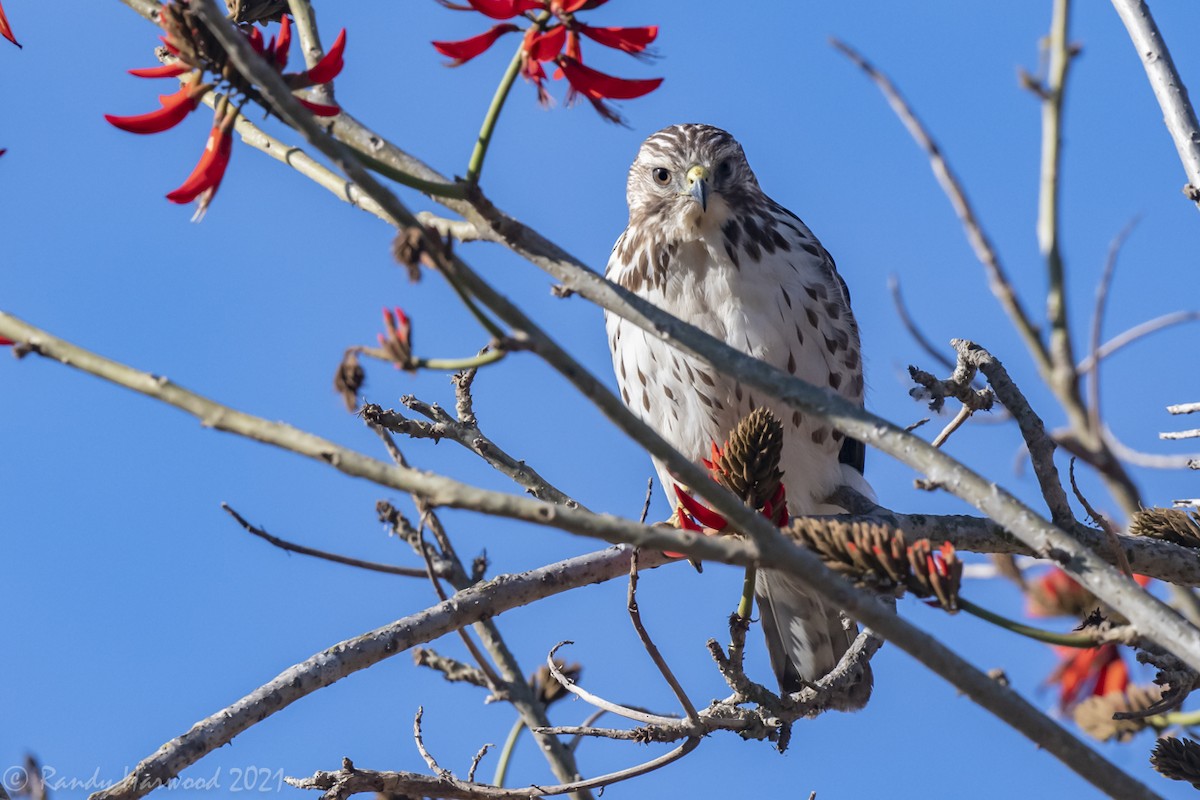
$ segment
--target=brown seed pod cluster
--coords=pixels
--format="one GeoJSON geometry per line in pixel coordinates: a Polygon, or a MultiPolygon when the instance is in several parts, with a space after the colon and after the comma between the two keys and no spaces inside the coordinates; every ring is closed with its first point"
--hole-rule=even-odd
{"type": "Polygon", "coordinates": [[[926,538],[907,545],[903,531],[878,523],[807,519],[794,523],[786,532],[805,546],[817,552],[829,567],[880,590],[889,591],[902,587],[922,598],[934,597],[946,611],[957,611],[963,564],[949,542],[935,550],[926,538]]]}
{"type": "Polygon", "coordinates": [[[1150,537],[1193,548],[1200,548],[1200,512],[1169,508],[1145,508],[1134,514],[1129,527],[1129,534],[1150,537]]]}
{"type": "Polygon", "coordinates": [[[1159,738],[1149,760],[1156,771],[1170,779],[1190,782],[1195,788],[1200,789],[1200,744],[1186,738],[1171,738],[1159,738]]]}
{"type": "Polygon", "coordinates": [[[1074,722],[1088,735],[1100,741],[1127,741],[1149,726],[1146,718],[1124,719],[1113,719],[1116,714],[1137,714],[1153,707],[1162,697],[1161,689],[1153,685],[1131,685],[1123,692],[1112,692],[1087,698],[1076,705],[1073,711],[1074,722]]]}
{"type": "Polygon", "coordinates": [[[783,475],[779,468],[783,443],[783,425],[769,409],[759,407],[743,418],[733,430],[723,448],[713,447],[712,460],[705,460],[713,478],[737,495],[751,508],[762,509],[769,503],[777,503],[783,475]]]}

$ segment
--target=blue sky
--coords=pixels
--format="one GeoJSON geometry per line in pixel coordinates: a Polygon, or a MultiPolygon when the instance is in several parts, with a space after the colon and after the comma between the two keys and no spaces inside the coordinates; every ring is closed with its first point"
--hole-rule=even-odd
{"type": "MultiPolygon", "coordinates": [[[[686,4],[612,2],[592,16],[597,25],[660,24],[659,60],[647,65],[592,45],[588,63],[621,76],[666,78],[658,92],[622,106],[631,128],[606,125],[587,107],[539,109],[530,86],[515,87],[482,181],[491,199],[598,269],[625,223],[624,174],[644,136],[670,123],[702,120],[738,136],[766,192],[804,218],[838,260],[862,327],[870,409],[902,425],[927,415],[907,394],[906,364],[934,366],[905,333],[888,296],[887,277],[899,275],[911,309],[932,339],[974,338],[1000,357],[1051,426],[1063,422],[996,303],[926,162],[868,80],[826,43],[840,36],[892,75],[940,141],[1031,309],[1040,313],[1044,280],[1034,232],[1040,114],[1036,99],[1017,85],[1017,67],[1036,71],[1050,3],[781,3],[747,7],[699,0],[686,4]]],[[[0,767],[32,750],[61,777],[113,779],[163,743],[316,651],[434,603],[429,585],[289,556],[243,534],[218,507],[223,500],[279,536],[368,559],[415,565],[413,556],[375,522],[374,501],[406,499],[297,457],[204,429],[180,413],[83,374],[36,359],[0,362],[0,544],[8,570],[0,624],[6,644],[0,767]]],[[[65,338],[249,412],[282,420],[383,458],[376,438],[342,407],[329,382],[344,347],[374,341],[381,305],[403,306],[413,318],[421,356],[466,356],[487,340],[436,276],[411,286],[389,257],[390,229],[240,143],[219,196],[202,225],[161,197],[189,173],[208,131],[203,112],[168,133],[140,138],[110,128],[101,115],[148,111],[160,87],[123,74],[154,63],[155,30],[118,2],[77,4],[69,14],[38,14],[27,0],[8,0],[8,16],[25,48],[0,47],[0,92],[10,112],[0,121],[3,247],[0,307],[65,338]]],[[[608,796],[744,796],[893,797],[1096,797],[1091,787],[891,646],[876,658],[876,694],[868,710],[797,724],[789,753],[716,735],[684,762],[608,792],[608,796]]],[[[1136,214],[1142,219],[1122,255],[1106,324],[1106,338],[1150,317],[1200,305],[1194,279],[1200,220],[1178,191],[1186,181],[1133,48],[1108,3],[1079,3],[1071,35],[1084,49],[1072,68],[1066,119],[1062,226],[1073,327],[1082,342],[1109,240],[1136,214]]],[[[234,791],[238,772],[299,775],[337,767],[343,755],[374,769],[426,769],[408,734],[417,705],[425,705],[426,741],[443,765],[462,772],[481,743],[503,741],[514,712],[470,688],[449,686],[402,655],[294,704],[184,773],[234,791]]],[[[350,40],[337,96],[355,115],[443,172],[459,175],[514,39],[457,71],[443,68],[428,40],[464,38],[485,28],[486,20],[417,0],[406,3],[324,3],[317,8],[327,40],[344,25],[350,40]]],[[[476,406],[487,434],[593,509],[636,515],[651,468],[647,458],[532,356],[519,354],[479,375],[476,406]]],[[[528,671],[565,638],[592,692],[669,711],[672,697],[637,644],[624,609],[624,583],[612,582],[505,615],[498,622],[528,671]]],[[[734,568],[676,566],[645,576],[640,601],[646,623],[697,703],[727,694],[702,645],[722,637],[742,579],[734,568]]],[[[1138,344],[1105,363],[1102,381],[1108,423],[1127,444],[1148,451],[1181,453],[1156,437],[1177,424],[1162,406],[1200,399],[1193,368],[1198,328],[1181,327],[1138,344]]],[[[545,274],[492,245],[467,245],[460,252],[607,382],[612,379],[600,312],[580,299],[552,299],[545,274]]],[[[1054,698],[1038,686],[1055,664],[1049,649],[905,600],[900,610],[985,668],[1002,667],[1021,691],[1048,710],[1054,698]]],[[[598,546],[566,534],[449,511],[444,519],[465,555],[487,548],[494,573],[527,569],[598,546]]],[[[1038,507],[1011,425],[971,424],[947,449],[1038,507]]],[[[871,452],[867,472],[883,503],[904,511],[963,512],[952,497],[914,492],[909,468],[871,452]]],[[[415,465],[500,490],[512,487],[453,443],[410,442],[404,449],[415,465]]],[[[364,394],[387,407],[408,393],[445,404],[453,399],[446,375],[401,373],[373,364],[364,394]]],[[[1154,8],[1185,81],[1200,83],[1200,52],[1184,47],[1200,22],[1200,7],[1179,3],[1154,8]]],[[[590,741],[578,752],[584,772],[597,775],[653,756],[650,748],[590,741]]],[[[1149,734],[1130,745],[1100,749],[1169,798],[1192,791],[1148,771],[1149,734]]],[[[1197,494],[1195,475],[1134,471],[1149,504],[1197,494]]],[[[1022,599],[1005,585],[986,580],[963,589],[976,602],[1016,615],[1022,599]]],[[[526,741],[511,772],[517,782],[547,782],[545,765],[526,741]]],[[[552,709],[557,723],[579,722],[589,709],[568,701],[552,709]]],[[[1088,474],[1081,484],[1101,511],[1116,509],[1088,474]]],[[[757,630],[751,634],[750,668],[768,674],[757,630]]],[[[459,641],[436,646],[461,658],[459,641]]]]}

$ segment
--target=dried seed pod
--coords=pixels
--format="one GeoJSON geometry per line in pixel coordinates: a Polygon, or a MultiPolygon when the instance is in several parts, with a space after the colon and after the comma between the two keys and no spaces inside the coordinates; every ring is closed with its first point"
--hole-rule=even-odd
{"type": "Polygon", "coordinates": [[[1188,738],[1159,738],[1150,758],[1150,763],[1156,771],[1170,779],[1190,782],[1195,788],[1200,789],[1200,745],[1188,738]]]}
{"type": "Polygon", "coordinates": [[[1129,526],[1129,534],[1150,537],[1189,547],[1200,548],[1200,512],[1195,511],[1187,512],[1181,509],[1165,508],[1147,508],[1135,513],[1129,526]]]}
{"type": "Polygon", "coordinates": [[[714,479],[731,490],[750,506],[756,509],[763,509],[770,503],[776,503],[783,475],[779,468],[783,442],[783,427],[778,418],[768,409],[759,407],[743,418],[734,429],[724,447],[719,449],[714,446],[713,459],[708,463],[714,479]]]}

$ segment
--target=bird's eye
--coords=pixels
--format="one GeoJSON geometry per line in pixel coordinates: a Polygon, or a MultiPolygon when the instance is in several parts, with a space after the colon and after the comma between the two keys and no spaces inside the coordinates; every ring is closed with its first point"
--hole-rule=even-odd
{"type": "Polygon", "coordinates": [[[669,183],[671,175],[669,170],[665,168],[660,167],[652,170],[652,176],[656,183],[660,185],[666,185],[669,183]]]}
{"type": "Polygon", "coordinates": [[[732,164],[728,161],[723,161],[718,164],[715,172],[715,176],[718,181],[723,181],[731,175],[732,169],[732,164]]]}

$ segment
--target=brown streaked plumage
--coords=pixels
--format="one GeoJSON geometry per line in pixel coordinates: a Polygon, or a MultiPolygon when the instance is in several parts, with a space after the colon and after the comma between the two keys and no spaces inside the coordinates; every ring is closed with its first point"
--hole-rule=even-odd
{"type": "MultiPolygon", "coordinates": [[[[673,125],[645,140],[628,175],[629,225],[614,247],[606,272],[609,279],[738,349],[859,404],[864,400],[859,336],[846,289],[828,253],[800,219],[764,194],[738,143],[726,132],[709,125],[673,125]]],[[[605,318],[617,377],[625,403],[686,456],[699,462],[713,442],[722,443],[740,419],[761,404],[786,423],[781,464],[791,514],[840,512],[823,500],[845,483],[870,492],[861,476],[862,448],[813,416],[796,412],[773,398],[758,395],[611,313],[605,318]]],[[[759,571],[756,591],[771,661],[782,688],[792,692],[832,670],[853,639],[856,627],[795,578],[766,569],[759,571]]],[[[860,708],[870,696],[870,672],[842,703],[844,708],[860,708]]],[[[673,479],[660,465],[656,466],[669,495],[673,479]]]]}

